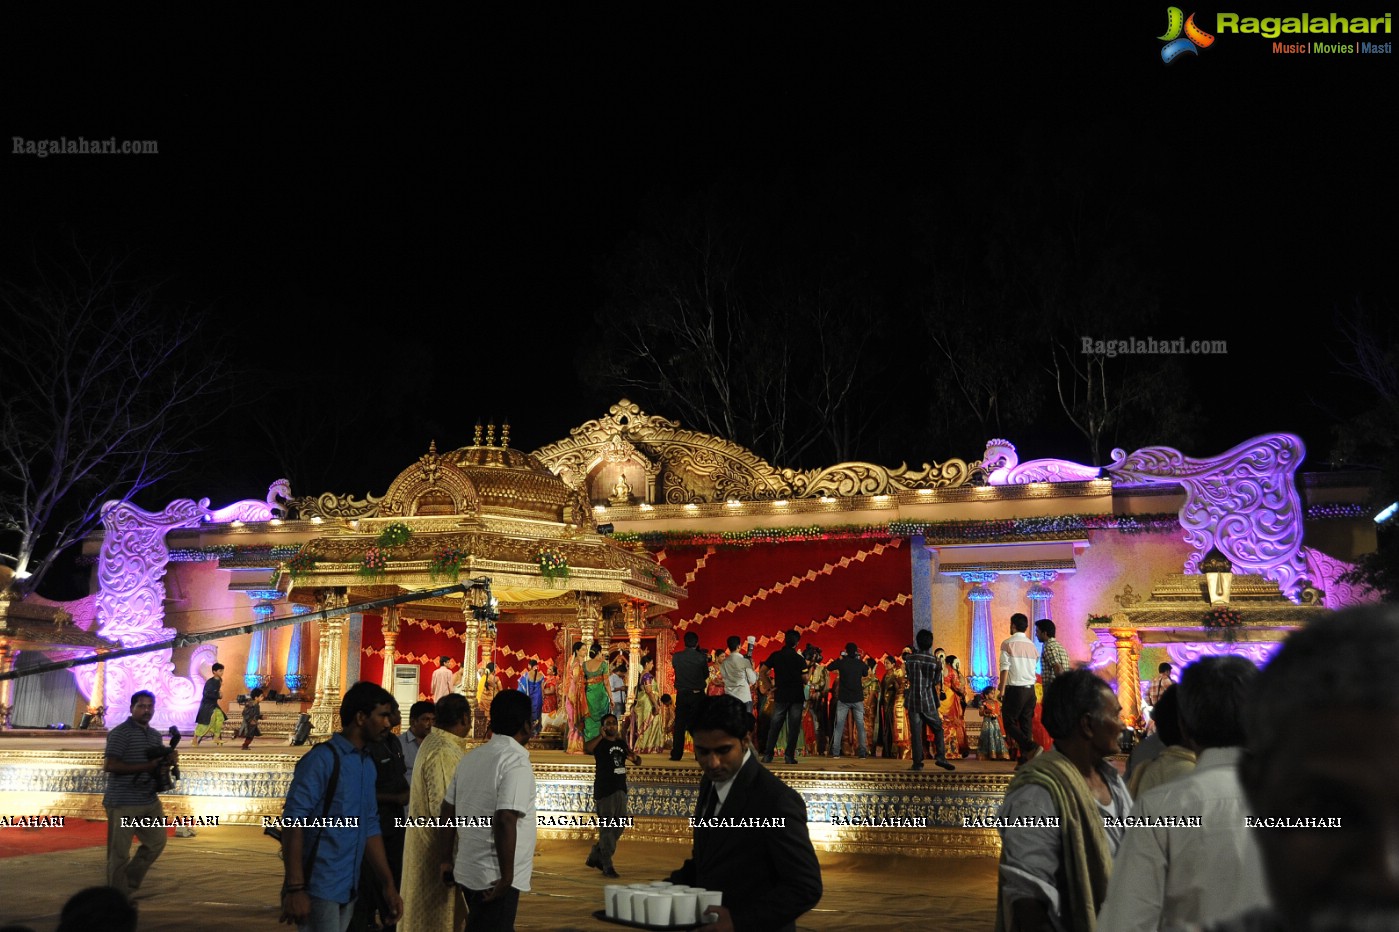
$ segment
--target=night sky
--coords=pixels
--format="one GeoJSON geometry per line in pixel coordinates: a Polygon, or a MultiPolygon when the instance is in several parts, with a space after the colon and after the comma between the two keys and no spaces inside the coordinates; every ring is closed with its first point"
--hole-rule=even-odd
{"type": "MultiPolygon", "coordinates": [[[[716,184],[774,193],[761,208],[833,228],[862,228],[874,275],[907,275],[905,259],[916,247],[906,208],[927,189],[960,192],[945,223],[980,223],[979,200],[1028,165],[1091,176],[1096,197],[1081,209],[1130,212],[1148,233],[1142,271],[1171,310],[1176,336],[1229,340],[1228,356],[1190,362],[1191,387],[1207,414],[1190,454],[1211,455],[1266,430],[1300,432],[1319,468],[1336,418],[1358,395],[1338,378],[1328,351],[1328,315],[1357,298],[1394,307],[1396,145],[1393,56],[1272,55],[1267,39],[1226,35],[1198,55],[1161,63],[1165,8],[1139,4],[1129,13],[1017,6],[979,14],[939,5],[918,16],[788,7],[783,14],[620,7],[565,13],[472,13],[449,20],[407,19],[387,8],[326,7],[315,17],[266,8],[237,22],[126,10],[99,16],[3,14],[0,273],[12,274],[35,242],[51,244],[71,234],[92,248],[123,251],[172,301],[212,309],[211,342],[234,351],[245,369],[236,404],[211,423],[205,463],[158,496],[261,497],[277,468],[263,449],[257,422],[286,417],[331,460],[297,492],[380,492],[435,439],[441,450],[467,444],[477,419],[511,419],[514,445],[527,450],[555,440],[617,399],[581,384],[575,362],[605,295],[597,270],[659,193],[686,197],[716,184]],[[35,157],[12,154],[10,137],[158,139],[159,155],[35,157]]],[[[872,446],[865,457],[886,463],[980,456],[980,446],[952,449],[912,427],[895,448],[872,446]]],[[[927,337],[915,321],[884,335],[893,369],[914,372],[927,337]]],[[[1084,454],[1059,426],[1016,437],[1023,457],[1084,454]]],[[[920,386],[891,379],[890,396],[907,400],[920,386]]],[[[1116,336],[1149,336],[1125,321],[1116,336]]]]}

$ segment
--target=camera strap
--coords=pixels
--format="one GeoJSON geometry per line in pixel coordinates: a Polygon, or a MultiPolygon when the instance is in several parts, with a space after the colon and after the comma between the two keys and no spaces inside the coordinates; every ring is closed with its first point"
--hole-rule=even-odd
{"type": "MultiPolygon", "coordinates": [[[[328,741],[323,745],[329,750],[333,758],[333,769],[327,786],[320,819],[324,820],[328,817],[336,790],[340,773],[340,755],[334,748],[332,742],[328,741]]],[[[305,862],[303,873],[303,883],[309,884],[321,838],[325,830],[324,824],[317,830],[317,834],[305,862]]]]}

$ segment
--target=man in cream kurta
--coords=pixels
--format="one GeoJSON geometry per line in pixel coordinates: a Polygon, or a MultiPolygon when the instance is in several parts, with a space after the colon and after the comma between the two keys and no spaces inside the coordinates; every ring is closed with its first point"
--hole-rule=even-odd
{"type": "MultiPolygon", "coordinates": [[[[439,834],[452,834],[454,830],[446,828],[417,828],[410,826],[406,832],[403,879],[404,914],[398,925],[399,932],[460,932],[466,920],[465,905],[455,886],[442,883],[439,863],[435,863],[434,852],[439,850],[439,834]]],[[[445,792],[465,751],[464,739],[469,732],[469,707],[464,697],[450,693],[435,705],[435,725],[424,740],[415,760],[408,810],[408,818],[438,818],[445,792]]]]}

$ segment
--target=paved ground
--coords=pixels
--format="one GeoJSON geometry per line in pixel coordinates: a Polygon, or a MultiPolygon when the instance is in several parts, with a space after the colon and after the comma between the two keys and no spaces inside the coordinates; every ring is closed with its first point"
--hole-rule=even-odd
{"type": "MultiPolygon", "coordinates": [[[[930,859],[821,853],[825,895],[818,908],[798,921],[801,930],[904,930],[915,928],[939,932],[982,932],[993,927],[996,862],[992,859],[930,859]]],[[[196,838],[172,838],[152,870],[138,902],[142,932],[241,932],[278,929],[276,899],[282,871],[274,843],[253,826],[202,828],[196,838]]],[[[76,890],[103,882],[104,848],[92,847],[49,854],[29,855],[0,859],[0,924],[17,921],[39,932],[53,932],[62,903],[76,890]]],[[[591,918],[592,911],[601,907],[603,877],[584,865],[588,843],[544,840],[536,863],[534,890],[522,899],[518,930],[600,932],[620,928],[591,918]]],[[[626,882],[660,879],[683,860],[687,850],[680,845],[628,841],[624,838],[615,861],[626,882]]]]}

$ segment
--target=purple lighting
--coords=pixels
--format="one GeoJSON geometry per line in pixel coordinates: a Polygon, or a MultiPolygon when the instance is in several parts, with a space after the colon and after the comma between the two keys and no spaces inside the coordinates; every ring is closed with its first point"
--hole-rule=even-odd
{"type": "Polygon", "coordinates": [[[987,483],[991,485],[1009,485],[1039,482],[1072,482],[1093,480],[1099,478],[1101,469],[1061,459],[1039,459],[1020,464],[1014,444],[1004,439],[993,439],[988,441],[982,460],[983,466],[988,470],[987,483]]]}
{"type": "MultiPolygon", "coordinates": [[[[105,534],[99,558],[96,633],[130,647],[172,639],[178,632],[163,625],[165,590],[163,580],[170,554],[164,539],[170,530],[210,522],[216,514],[226,520],[266,521],[277,514],[276,497],[290,492],[286,480],[280,480],[270,488],[267,502],[241,501],[215,512],[210,510],[208,499],[172,501],[161,513],[150,513],[125,502],[107,502],[102,513],[105,534]]],[[[131,694],[143,688],[157,696],[152,726],[162,730],[170,725],[188,726],[197,711],[202,691],[202,679],[197,675],[175,677],[170,648],[105,662],[105,692],[111,708],[125,710],[131,694]]],[[[91,697],[97,666],[89,665],[72,670],[80,692],[91,697]]],[[[213,652],[198,652],[190,664],[193,670],[213,652]]]]}
{"type": "Polygon", "coordinates": [[[1302,550],[1303,514],[1294,476],[1306,453],[1301,439],[1292,434],[1271,434],[1253,438],[1217,457],[1193,460],[1168,447],[1147,447],[1129,454],[1115,448],[1112,463],[1103,468],[1116,485],[1180,484],[1186,492],[1186,501],[1180,512],[1180,522],[1193,552],[1184,565],[1185,573],[1198,573],[1199,562],[1212,547],[1217,547],[1240,573],[1259,574],[1278,583],[1284,593],[1295,601],[1308,568],[1302,550]]]}

